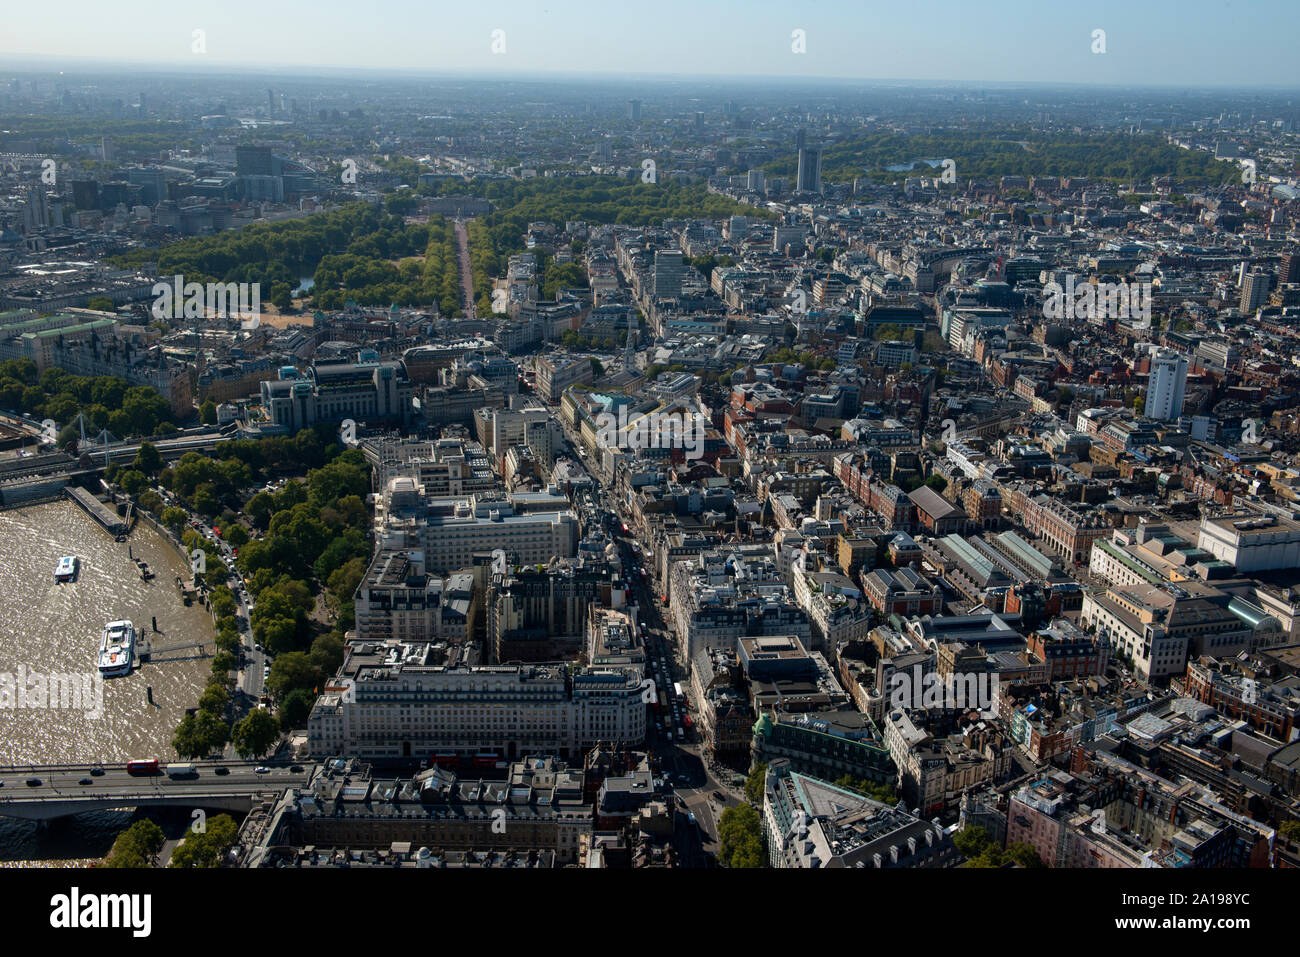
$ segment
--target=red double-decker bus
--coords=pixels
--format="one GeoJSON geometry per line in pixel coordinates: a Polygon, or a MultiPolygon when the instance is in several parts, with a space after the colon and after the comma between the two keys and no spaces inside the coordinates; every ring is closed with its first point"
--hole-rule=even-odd
{"type": "Polygon", "coordinates": [[[133,775],[154,775],[160,773],[159,761],[156,759],[139,759],[128,761],[126,765],[127,773],[133,775]]]}

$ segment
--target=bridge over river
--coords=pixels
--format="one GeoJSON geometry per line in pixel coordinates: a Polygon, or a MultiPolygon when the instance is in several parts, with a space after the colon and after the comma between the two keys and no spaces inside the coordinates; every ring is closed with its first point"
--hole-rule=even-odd
{"type": "Polygon", "coordinates": [[[311,765],[263,764],[239,761],[192,762],[196,773],[186,777],[170,777],[162,764],[159,773],[151,775],[129,775],[124,764],[83,764],[12,766],[0,767],[0,816],[45,821],[91,811],[123,807],[183,807],[246,812],[265,795],[277,797],[288,787],[306,787],[315,768],[311,765]]]}

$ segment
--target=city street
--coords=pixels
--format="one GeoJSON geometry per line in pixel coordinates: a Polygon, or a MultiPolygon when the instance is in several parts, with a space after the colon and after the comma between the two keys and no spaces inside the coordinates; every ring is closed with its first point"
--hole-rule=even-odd
{"type": "MultiPolygon", "coordinates": [[[[238,605],[236,617],[240,627],[242,664],[237,673],[237,689],[251,699],[251,708],[265,692],[264,668],[269,662],[268,656],[256,647],[252,631],[251,619],[252,601],[238,568],[232,549],[214,531],[211,525],[196,517],[190,516],[190,527],[207,540],[216,544],[230,575],[229,585],[238,605]]],[[[174,504],[176,499],[167,496],[174,504]]]]}
{"type": "MultiPolygon", "coordinates": [[[[671,782],[681,815],[693,814],[700,829],[703,848],[710,853],[716,851],[719,821],[724,808],[745,802],[743,791],[731,785],[732,770],[715,771],[705,759],[705,749],[695,729],[698,713],[689,700],[689,672],[680,662],[670,623],[666,617],[651,568],[647,568],[645,577],[635,572],[631,576],[638,617],[643,627],[648,657],[653,664],[650,669],[662,702],[673,697],[673,684],[681,683],[683,691],[678,714],[691,716],[692,727],[686,729],[684,721],[671,721],[672,741],[667,738],[668,731],[655,722],[650,725],[647,743],[661,758],[665,776],[671,782]],[[676,737],[679,725],[686,732],[684,741],[676,737]],[[666,664],[667,673],[657,672],[660,660],[666,664]],[[720,802],[713,795],[720,791],[726,799],[720,802]]],[[[626,567],[634,569],[645,566],[634,550],[635,541],[631,532],[624,533],[621,526],[614,530],[626,567]]],[[[626,514],[611,503],[612,509],[626,522],[626,514]]],[[[662,704],[657,717],[664,713],[662,704]]]]}
{"type": "Polygon", "coordinates": [[[638,619],[643,628],[648,660],[648,676],[654,680],[662,704],[648,728],[647,747],[660,757],[665,777],[671,783],[681,820],[687,820],[687,813],[695,816],[705,852],[716,852],[719,822],[723,809],[746,802],[743,790],[731,784],[735,772],[720,765],[718,771],[710,766],[695,727],[687,728],[681,719],[690,714],[693,726],[698,724],[698,713],[690,700],[689,668],[685,667],[662,598],[667,586],[657,581],[657,569],[645,560],[646,543],[637,540],[628,510],[592,467],[591,458],[578,452],[582,447],[579,437],[565,424],[564,431],[575,452],[572,457],[600,488],[601,504],[617,518],[611,533],[618,544],[625,568],[630,570],[630,585],[638,619]],[[673,683],[681,683],[684,693],[673,717],[673,683]],[[660,724],[664,714],[672,716],[667,729],[660,724]],[[724,802],[714,798],[714,791],[724,794],[724,802]],[[685,740],[678,737],[679,724],[685,732],[685,740]],[[667,671],[661,671],[661,660],[667,671]]]}

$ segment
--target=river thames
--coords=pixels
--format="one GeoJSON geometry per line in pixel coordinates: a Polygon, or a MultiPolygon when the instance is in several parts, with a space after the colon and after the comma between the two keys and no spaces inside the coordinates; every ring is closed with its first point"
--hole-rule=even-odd
{"type": "MultiPolygon", "coordinates": [[[[120,762],[133,758],[175,759],[170,740],[186,709],[195,707],[210,670],[210,660],[195,649],[159,651],[169,645],[205,641],[204,653],[213,653],[214,625],[202,605],[185,606],[175,586],[175,577],[188,571],[181,558],[150,526],[139,522],[126,542],[119,543],[74,502],[59,501],[0,512],[0,766],[76,762],[120,762]],[[99,681],[96,658],[104,624],[117,619],[133,620],[142,638],[152,640],[155,659],[130,675],[99,681]],[[87,692],[81,700],[41,701],[37,676],[61,682],[78,680],[87,692]],[[80,572],[75,582],[59,583],[53,578],[58,559],[67,554],[80,556],[80,572]],[[144,560],[157,577],[144,582],[132,557],[144,560]],[[28,688],[22,697],[4,693],[6,688],[28,688]],[[156,617],[158,633],[151,632],[156,617]]],[[[33,824],[0,817],[0,861],[55,860],[107,851],[116,832],[132,820],[131,811],[109,811],[77,816],[39,829],[33,824]]],[[[6,788],[23,785],[22,776],[3,782],[6,788]]]]}

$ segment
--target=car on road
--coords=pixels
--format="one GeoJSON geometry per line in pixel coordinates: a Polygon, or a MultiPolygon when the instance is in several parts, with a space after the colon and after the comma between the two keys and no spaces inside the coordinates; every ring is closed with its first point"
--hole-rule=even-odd
{"type": "Polygon", "coordinates": [[[715,789],[713,792],[713,797],[717,800],[721,802],[725,802],[726,798],[725,794],[720,790],[715,789]]]}
{"type": "Polygon", "coordinates": [[[269,773],[271,769],[265,766],[260,766],[254,769],[256,774],[262,774],[269,773]]]}
{"type": "Polygon", "coordinates": [[[30,777],[26,779],[26,785],[30,787],[38,787],[42,785],[41,779],[37,777],[30,777]]]}
{"type": "Polygon", "coordinates": [[[214,769],[214,774],[221,776],[225,776],[230,773],[228,768],[224,766],[219,766],[214,769]]]}
{"type": "Polygon", "coordinates": [[[84,777],[79,780],[79,785],[85,786],[93,784],[93,779],[89,777],[84,777]]]}
{"type": "Polygon", "coordinates": [[[90,770],[90,774],[93,776],[100,776],[104,775],[105,771],[102,767],[95,767],[90,770]]]}
{"type": "Polygon", "coordinates": [[[302,773],[303,771],[302,766],[295,764],[290,767],[290,771],[293,773],[302,773]]]}

